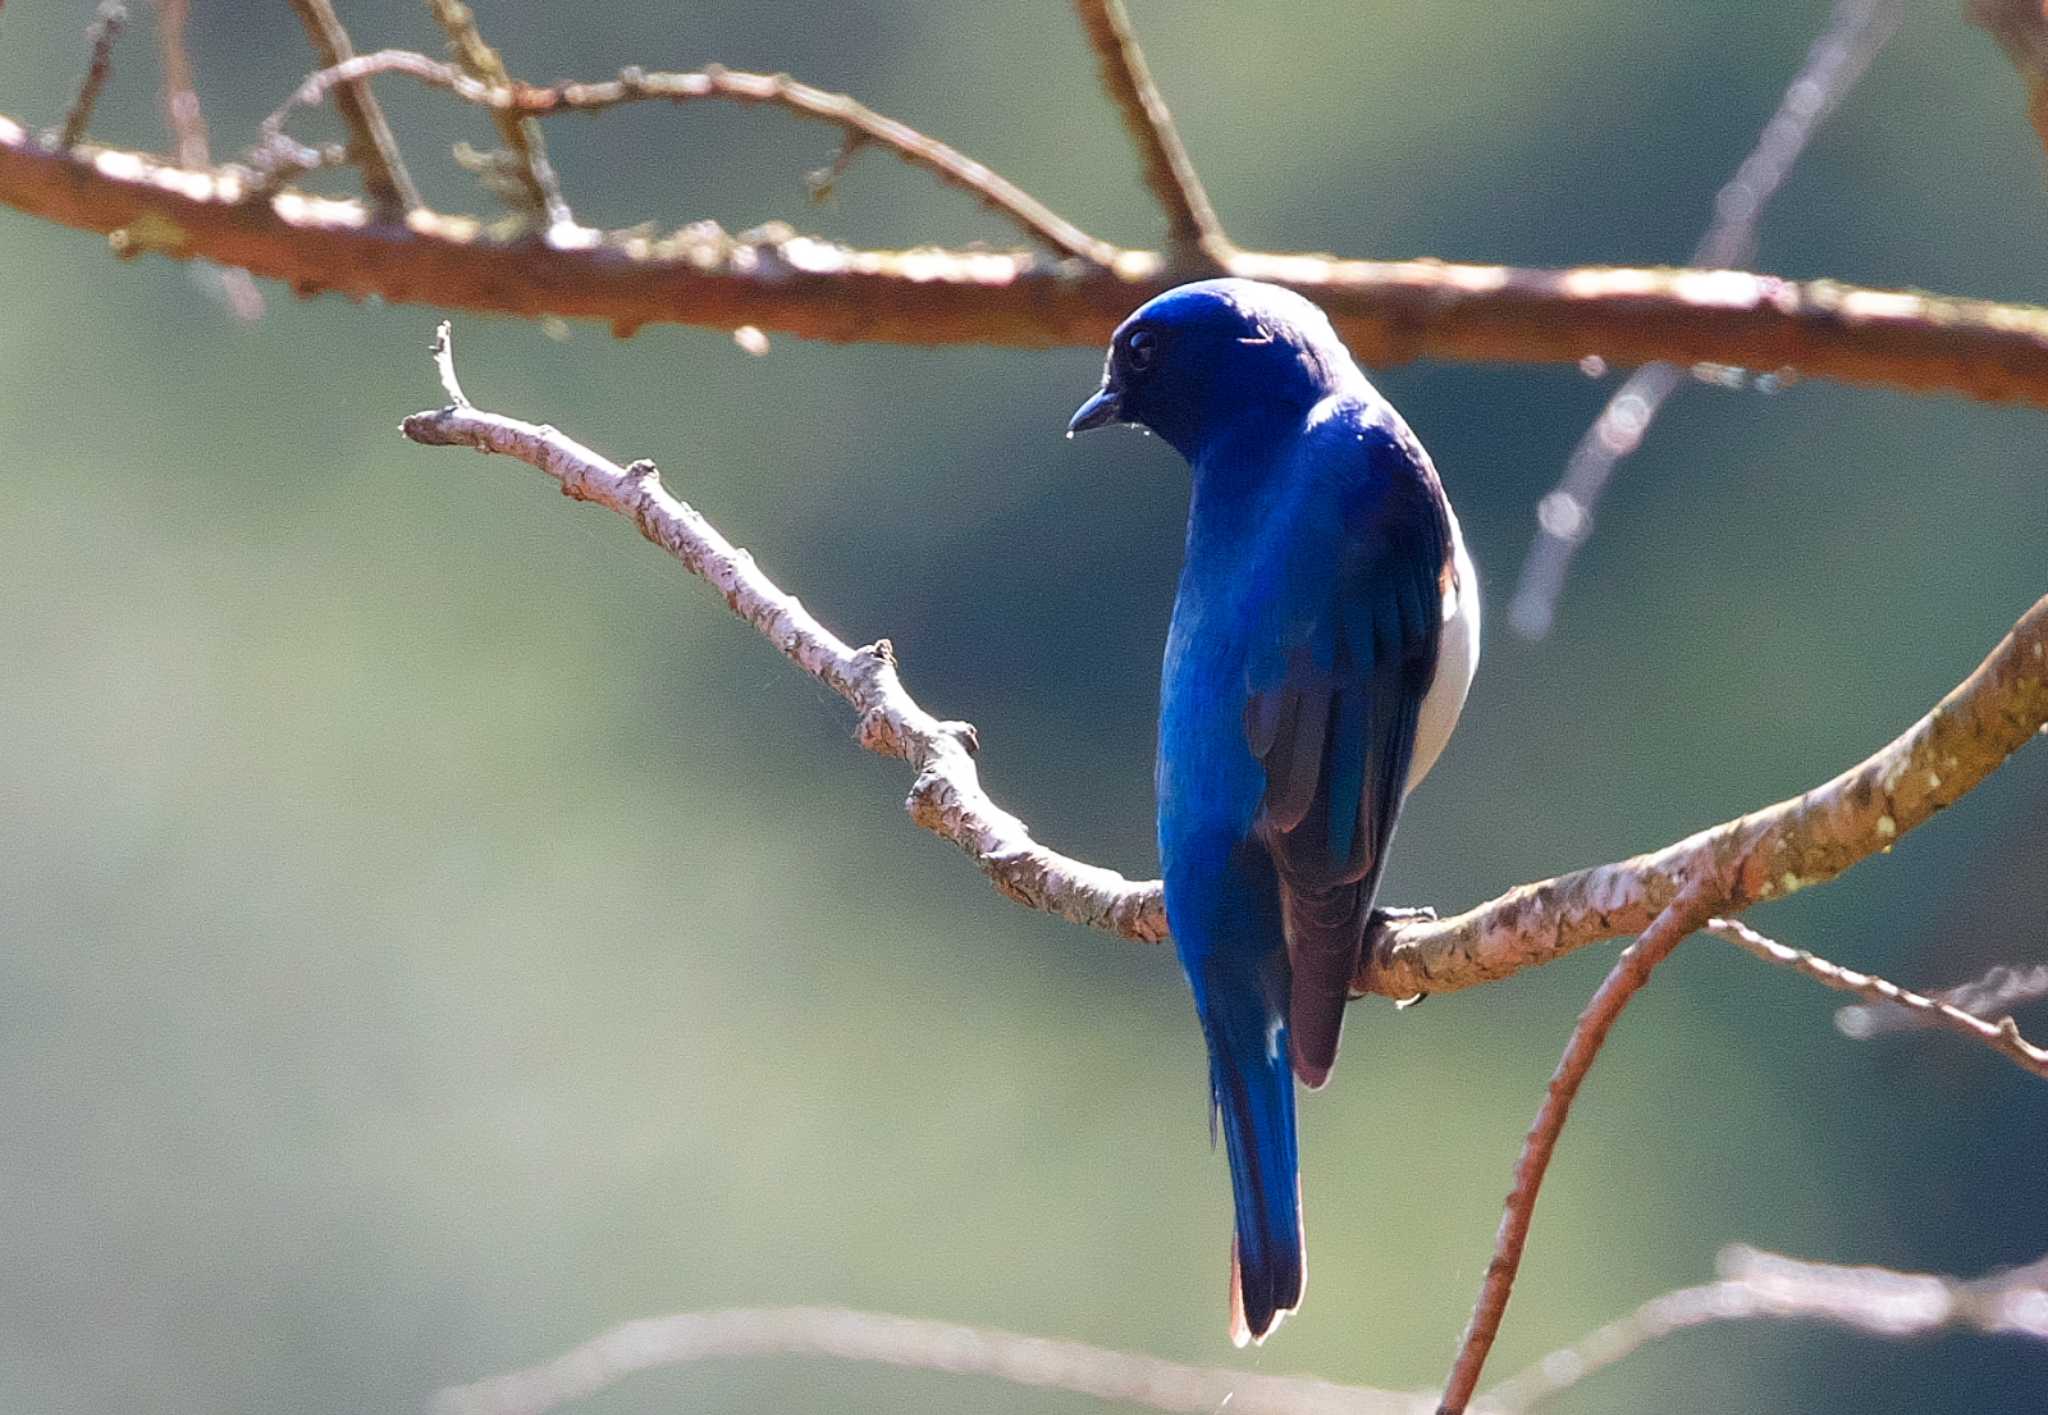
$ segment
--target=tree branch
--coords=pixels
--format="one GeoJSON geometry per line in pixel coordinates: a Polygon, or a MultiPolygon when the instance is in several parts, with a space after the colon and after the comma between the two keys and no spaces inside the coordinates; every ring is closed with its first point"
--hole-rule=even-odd
{"type": "MultiPolygon", "coordinates": [[[[402,219],[406,212],[420,205],[420,196],[404,164],[391,129],[366,79],[344,84],[335,104],[350,135],[349,155],[362,172],[365,188],[379,213],[390,219],[402,219]]],[[[352,42],[329,0],[290,0],[324,68],[339,65],[354,57],[352,42]]]]}
{"type": "Polygon", "coordinates": [[[2030,608],[1974,672],[1911,728],[1866,760],[1808,792],[1706,830],[1652,853],[1523,886],[1454,919],[1402,925],[1383,938],[1357,988],[1397,997],[1459,989],[1506,976],[1594,942],[1641,931],[1689,885],[1708,882],[1712,912],[1728,913],[1828,881],[1860,860],[1890,848],[1904,835],[1965,795],[2048,723],[2048,596],[2030,608]]]}
{"type": "Polygon", "coordinates": [[[1071,1342],[899,1316],[842,1309],[795,1307],[678,1314],[623,1323],[549,1362],[439,1393],[432,1415],[541,1415],[597,1393],[638,1372],[724,1357],[806,1355],[996,1378],[1022,1386],[1053,1389],[1184,1415],[1378,1415],[1427,1415],[1428,1399],[1402,1393],[1216,1368],[1207,1369],[1071,1342]]]}
{"type": "Polygon", "coordinates": [[[1976,1279],[1809,1262],[1737,1245],[1724,1249],[1718,1260],[1720,1280],[1659,1295],[1572,1345],[1553,1352],[1489,1390],[1481,1399],[1488,1411],[1525,1412],[1652,1342],[1683,1330],[1715,1322],[1761,1319],[1806,1319],[1827,1321],[1883,1337],[1904,1338],[1958,1328],[2048,1340],[2048,1259],[1976,1279]]]}
{"type": "MultiPolygon", "coordinates": [[[[1997,965],[1978,978],[1931,995],[1933,999],[1979,1017],[2000,1017],[2016,1006],[2048,997],[2048,963],[2027,966],[1997,965]]],[[[1841,1008],[1834,1019],[1839,1032],[1853,1040],[1866,1040],[1883,1034],[1925,1029],[1938,1024],[1931,1014],[1886,1002],[1869,1005],[1854,1005],[1841,1008]]]]}
{"type": "Polygon", "coordinates": [[[920,826],[956,844],[977,863],[1002,894],[1068,920],[1146,941],[1161,941],[1167,934],[1156,885],[1136,885],[1117,873],[1058,856],[1035,843],[1023,823],[994,804],[981,787],[972,757],[978,743],[970,723],[937,721],[904,690],[888,640],[855,649],[834,635],[763,573],[748,552],[730,545],[697,511],[668,493],[653,462],[637,461],[623,469],[556,431],[475,409],[459,395],[444,323],[434,347],[451,406],[405,418],[404,435],[424,445],[465,446],[517,457],[558,480],[565,495],[607,507],[633,520],[644,535],[722,593],[729,607],[798,666],[843,698],[859,715],[858,741],[870,751],[910,762],[917,774],[905,807],[920,826]]]}
{"type": "MultiPolygon", "coordinates": [[[[1692,882],[1709,886],[1709,911],[1725,911],[1822,881],[1881,849],[1964,793],[2048,721],[2048,598],[2042,599],[1972,675],[1914,727],[1867,761],[1810,793],[1696,835],[1653,854],[1525,886],[1453,919],[1402,924],[1387,932],[1355,987],[1393,997],[1455,990],[1510,975],[1596,941],[1642,930],[1692,882]]],[[[912,763],[918,774],[907,805],[917,824],[962,848],[1006,896],[1071,921],[1149,943],[1168,937],[1159,887],[1052,852],[986,795],[972,761],[973,728],[932,718],[904,690],[886,642],[856,650],[829,632],[694,510],[665,491],[650,462],[622,468],[554,430],[475,409],[450,391],[452,406],[406,419],[404,433],[422,444],[467,446],[520,458],[556,479],[576,499],[594,501],[632,519],[645,535],[724,593],[729,606],[800,667],[841,696],[860,716],[862,746],[912,763]]],[[[453,370],[444,346],[437,345],[447,383],[453,370]]]]}
{"type": "MultiPolygon", "coordinates": [[[[856,250],[797,234],[743,240],[690,228],[667,238],[583,232],[568,240],[494,240],[476,220],[415,210],[404,229],[374,223],[362,205],[289,191],[264,196],[240,173],[188,173],[131,151],[53,151],[12,120],[0,116],[0,203],[52,222],[123,237],[119,249],[210,259],[284,281],[302,295],[330,291],[447,308],[605,320],[623,334],[655,321],[836,340],[1027,347],[1099,345],[1134,305],[1174,283],[1157,254],[1123,251],[1112,269],[1080,269],[1017,252],[856,250]]],[[[1727,272],[1591,268],[1549,271],[1423,261],[1374,262],[1240,252],[1231,271],[1292,286],[1322,303],[1361,359],[1384,366],[1419,357],[1574,362],[1594,347],[1616,361],[1715,362],[2048,407],[2048,309],[1727,272]]]]}
{"type": "MultiPolygon", "coordinates": [[[[1713,220],[1693,251],[1691,264],[1708,267],[1743,266],[1753,260],[1762,211],[1788,177],[1820,125],[1838,107],[1903,21],[1903,0],[1836,0],[1830,19],[1748,155],[1716,195],[1713,220]]],[[[1667,362],[1644,364],[1623,382],[1574,448],[1558,486],[1538,503],[1538,526],[1508,610],[1509,623],[1527,638],[1547,635],[1574,555],[1590,536],[1595,508],[1620,461],[1637,450],[1664,402],[1683,385],[1683,371],[1667,362]]]]}
{"type": "Polygon", "coordinates": [[[67,151],[82,142],[103,87],[111,72],[112,51],[125,29],[127,14],[121,0],[99,0],[92,23],[88,26],[89,60],[87,69],[57,137],[58,147],[67,151]]]}
{"type": "Polygon", "coordinates": [[[1152,77],[1121,0],[1075,0],[1076,13],[1097,55],[1102,85],[1116,104],[1138,152],[1146,181],[1167,217],[1167,253],[1173,266],[1206,266],[1222,271],[1235,253],[1178,133],[1166,104],[1152,77]]]}
{"type": "Polygon", "coordinates": [[[663,101],[678,104],[709,99],[778,106],[838,126],[854,139],[889,149],[907,163],[968,191],[1058,254],[1110,266],[1119,254],[1117,248],[1086,233],[995,172],[908,125],[876,113],[847,96],[830,93],[779,75],[740,73],[717,66],[691,73],[652,73],[630,68],[611,81],[543,86],[479,81],[452,66],[409,51],[387,49],[313,74],[264,122],[253,162],[260,170],[298,146],[284,137],[285,126],[294,110],[319,104],[337,84],[359,83],[376,74],[398,73],[445,90],[498,116],[523,115],[528,119],[563,113],[596,113],[634,102],[663,101]]]}
{"type": "Polygon", "coordinates": [[[1477,1302],[1447,1380],[1438,1415],[1462,1415],[1471,1399],[1507,1307],[1526,1243],[1541,1185],[1577,1092],[1622,1010],[1647,982],[1652,970],[1712,913],[1709,884],[1695,882],[1663,908],[1634,944],[1623,951],[1577,1021],[1515,1166],[1512,1185],[1477,1302]]]}
{"type": "Polygon", "coordinates": [[[1965,11],[1971,21],[1986,30],[1998,42],[2028,87],[2028,116],[2044,147],[2048,149],[2048,8],[2039,0],[1965,0],[1965,11]]]}
{"type": "MultiPolygon", "coordinates": [[[[529,214],[549,228],[571,222],[573,218],[545,149],[545,142],[537,123],[510,108],[492,105],[492,118],[508,151],[513,155],[518,191],[529,214]]],[[[470,78],[486,85],[506,86],[513,82],[497,50],[484,40],[470,8],[460,0],[427,0],[428,8],[445,32],[459,66],[470,78]]]]}
{"type": "Polygon", "coordinates": [[[1771,939],[1736,919],[1715,918],[1708,921],[1705,930],[1768,962],[1786,966],[1829,988],[1854,993],[1876,1002],[1911,1010],[1942,1026],[1987,1045],[2036,1076],[2048,1079],[2048,1050],[2027,1043],[2010,1015],[1995,1023],[1943,1001],[1906,990],[1884,978],[1848,969],[1804,950],[1793,949],[1771,939]]]}

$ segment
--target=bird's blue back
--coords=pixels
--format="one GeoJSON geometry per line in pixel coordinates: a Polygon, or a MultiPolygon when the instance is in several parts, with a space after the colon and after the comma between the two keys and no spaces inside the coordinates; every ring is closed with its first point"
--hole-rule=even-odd
{"type": "Polygon", "coordinates": [[[1334,1061],[1344,1008],[1409,769],[1419,711],[1435,671],[1453,534],[1436,476],[1406,427],[1360,373],[1314,306],[1283,290],[1232,279],[1182,287],[1139,309],[1117,334],[1102,392],[1075,420],[1097,426],[1103,406],[1159,432],[1186,456],[1194,474],[1186,552],[1165,658],[1157,767],[1158,823],[1168,917],[1209,1047],[1212,1089],[1231,1163],[1235,1204],[1233,1336],[1260,1339],[1299,1301],[1305,1276],[1293,1079],[1321,1085],[1334,1061]]]}

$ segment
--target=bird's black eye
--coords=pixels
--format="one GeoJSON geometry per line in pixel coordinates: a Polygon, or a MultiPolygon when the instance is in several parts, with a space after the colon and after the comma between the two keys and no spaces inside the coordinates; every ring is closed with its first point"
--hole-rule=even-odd
{"type": "Polygon", "coordinates": [[[1148,371],[1156,360],[1158,349],[1158,337],[1149,330],[1140,329],[1129,335],[1126,344],[1126,362],[1131,372],[1142,373],[1148,371]]]}

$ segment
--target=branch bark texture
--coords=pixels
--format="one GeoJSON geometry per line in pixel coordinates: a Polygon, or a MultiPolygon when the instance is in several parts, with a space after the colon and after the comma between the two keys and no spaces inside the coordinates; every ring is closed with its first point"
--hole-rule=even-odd
{"type": "MultiPolygon", "coordinates": [[[[0,202],[43,220],[120,237],[119,250],[205,258],[285,282],[304,296],[327,291],[447,308],[605,320],[623,334],[652,321],[759,330],[827,340],[1034,347],[1099,345],[1132,307],[1174,283],[1157,253],[1122,251],[1112,269],[1021,252],[857,250],[795,233],[748,241],[691,227],[665,238],[577,229],[540,240],[494,240],[478,220],[414,210],[403,226],[375,222],[363,204],[286,191],[264,195],[244,173],[177,169],[140,153],[103,149],[65,153],[44,145],[18,122],[0,116],[0,202]]],[[[1243,252],[1231,256],[1231,272],[1290,285],[1322,303],[1361,359],[1384,366],[1420,357],[1571,363],[1594,351],[1615,362],[1704,361],[2048,407],[2048,309],[1724,271],[1603,268],[1544,270],[1427,261],[1381,262],[1243,252]]]]}

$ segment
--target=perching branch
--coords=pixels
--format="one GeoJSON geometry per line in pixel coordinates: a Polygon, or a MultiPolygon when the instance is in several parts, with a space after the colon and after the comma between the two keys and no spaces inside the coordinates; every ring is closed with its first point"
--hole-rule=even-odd
{"type": "Polygon", "coordinates": [[[1424,1415],[1431,1402],[1417,1395],[1225,1369],[1202,1368],[1082,1344],[894,1315],[837,1309],[797,1307],[678,1314],[623,1323],[547,1363],[439,1392],[432,1415],[542,1415],[602,1391],[634,1373],[719,1358],[771,1355],[807,1355],[995,1378],[1023,1386],[1057,1390],[1184,1415],[1424,1415]]]}
{"type": "Polygon", "coordinates": [[[484,82],[450,65],[410,51],[386,49],[313,74],[264,122],[252,162],[261,171],[298,147],[284,136],[286,125],[295,110],[320,104],[337,85],[364,83],[371,75],[397,73],[439,88],[504,118],[520,115],[521,122],[552,114],[595,113],[626,104],[656,100],[679,104],[710,99],[776,106],[841,127],[851,138],[889,149],[906,162],[970,192],[1056,253],[1108,266],[1118,257],[1118,248],[1091,236],[985,166],[901,122],[875,113],[845,95],[829,93],[781,75],[741,73],[715,66],[692,73],[652,73],[630,68],[611,81],[544,86],[484,82]]]}
{"type": "Polygon", "coordinates": [[[1622,1010],[1647,982],[1651,973],[1712,911],[1708,882],[1698,881],[1668,903],[1632,945],[1624,950],[1578,1019],[1518,1158],[1495,1244],[1478,1299],[1447,1380],[1438,1415],[1462,1415],[1471,1400],[1509,1301],[1544,1177],[1577,1092],[1622,1010]]]}
{"type": "MultiPolygon", "coordinates": [[[[2048,997],[2048,963],[2030,966],[1998,965],[1972,981],[1933,994],[1931,999],[1979,1017],[2002,1017],[2015,1007],[2048,997]]],[[[1836,1029],[1851,1039],[1865,1040],[1885,1034],[1925,1029],[1938,1025],[1935,1015],[1889,1002],[1842,1007],[1835,1016],[1836,1029]]]]}
{"type": "Polygon", "coordinates": [[[1719,1281],[1662,1294],[1570,1346],[1550,1353],[1481,1397],[1487,1411],[1523,1412],[1626,1358],[1646,1344],[1693,1327],[1723,1321],[1765,1319],[1826,1321],[1887,1338],[1917,1337],[1952,1328],[2048,1340],[2048,1259],[1974,1279],[1803,1261],[1735,1244],[1718,1255],[1719,1281]]]}
{"type": "MultiPolygon", "coordinates": [[[[391,219],[402,219],[406,212],[420,205],[420,197],[399,152],[395,137],[366,79],[344,85],[336,97],[336,107],[350,135],[348,154],[361,170],[365,188],[379,214],[391,219]]],[[[352,42],[329,0],[290,0],[324,68],[332,68],[355,57],[352,42]]]]}
{"type": "MultiPolygon", "coordinates": [[[[1857,767],[1807,794],[1688,838],[1655,853],[1519,888],[1454,919],[1400,924],[1383,937],[1356,988],[1393,997],[1454,990],[1497,979],[1599,940],[1642,931],[1691,883],[1708,889],[1708,912],[1727,912],[1822,881],[1881,849],[1968,791],[2048,720],[2048,598],[2042,599],[1967,681],[1903,736],[1857,767]]],[[[831,634],[695,511],[665,491],[650,462],[621,468],[555,430],[472,408],[450,390],[452,406],[406,419],[404,433],[422,444],[469,446],[518,458],[556,478],[568,495],[626,514],[653,541],[723,592],[730,607],[800,667],[841,696],[859,715],[862,746],[910,762],[918,773],[907,806],[917,824],[962,848],[1006,896],[1068,920],[1149,943],[1168,937],[1159,887],[1049,851],[986,795],[972,761],[973,728],[934,719],[905,692],[886,642],[857,650],[831,634]]],[[[453,363],[441,344],[445,383],[453,363]]]]}
{"type": "MultiPolygon", "coordinates": [[[[43,220],[120,237],[120,250],[206,258],[285,282],[303,296],[328,291],[438,307],[603,320],[623,334],[655,321],[835,340],[1029,347],[1099,345],[1134,305],[1172,285],[1174,277],[1157,253],[1122,251],[1113,269],[1081,268],[1020,252],[856,250],[808,236],[772,233],[746,241],[696,227],[665,237],[585,231],[517,241],[492,237],[477,220],[416,210],[403,230],[378,224],[361,204],[287,191],[268,194],[236,171],[187,172],[133,151],[53,151],[12,120],[0,116],[0,202],[43,220]]],[[[1616,361],[1714,362],[2048,407],[2048,309],[1732,272],[1590,268],[1548,271],[1425,261],[1377,262],[1239,252],[1228,265],[1234,273],[1293,286],[1321,302],[1360,358],[1384,366],[1419,357],[1576,363],[1591,348],[1616,361]]]]}
{"type": "Polygon", "coordinates": [[[1904,1009],[1991,1047],[2034,1075],[2048,1079],[2048,1049],[2033,1046],[2022,1035],[2014,1019],[2007,1014],[1995,1022],[1947,1002],[1907,990],[1883,978],[1848,969],[1806,951],[1794,949],[1770,939],[1738,920],[1717,918],[1707,922],[1706,931],[1723,938],[1759,958],[1790,968],[1825,986],[1863,996],[1876,1003],[1904,1009]]]}
{"type": "Polygon", "coordinates": [[[1076,13],[1097,56],[1102,83],[1119,110],[1140,157],[1146,180],[1167,217],[1167,254],[1176,267],[1207,264],[1217,270],[1225,269],[1234,251],[1173,122],[1170,112],[1152,77],[1121,0],[1075,0],[1076,13]]]}
{"type": "MultiPolygon", "coordinates": [[[[1753,259],[1762,211],[1787,178],[1821,124],[1838,107],[1903,21],[1903,0],[1836,0],[1831,17],[1753,148],[1715,198],[1715,216],[1692,253],[1691,264],[1712,268],[1744,266],[1753,259]]],[[[1575,447],[1559,485],[1539,502],[1538,526],[1508,610],[1509,623],[1527,638],[1547,635],[1574,555],[1589,537],[1597,504],[1620,461],[1637,450],[1664,402],[1682,386],[1685,372],[1672,364],[1660,362],[1643,365],[1622,383],[1575,447]]]]}

